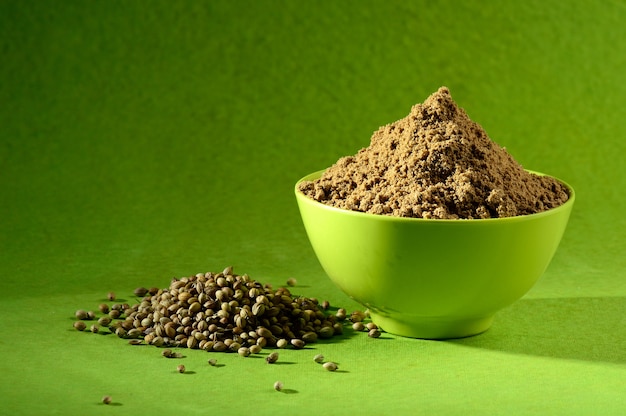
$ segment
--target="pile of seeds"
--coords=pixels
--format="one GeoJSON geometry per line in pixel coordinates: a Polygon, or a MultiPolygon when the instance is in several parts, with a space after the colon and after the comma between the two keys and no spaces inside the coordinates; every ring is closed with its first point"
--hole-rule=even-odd
{"type": "MultiPolygon", "coordinates": [[[[89,329],[93,332],[99,332],[99,326],[107,327],[119,337],[129,339],[132,344],[148,344],[160,347],[182,347],[220,352],[237,352],[244,356],[258,352],[266,346],[280,348],[289,347],[299,349],[322,338],[330,338],[343,332],[342,321],[347,318],[345,309],[339,309],[336,314],[325,313],[329,306],[327,301],[319,303],[317,299],[292,295],[287,288],[281,287],[275,290],[252,279],[247,275],[238,275],[229,267],[219,273],[202,273],[173,280],[167,289],[137,288],[134,294],[142,298],[139,303],[132,305],[115,303],[111,305],[103,304],[98,308],[104,315],[89,329]]],[[[80,310],[76,312],[75,329],[86,330],[86,325],[82,320],[95,320],[95,312],[80,310]]],[[[364,312],[354,312],[349,318],[354,321],[362,320],[364,312]]],[[[111,292],[107,297],[113,301],[116,296],[111,292]]]]}

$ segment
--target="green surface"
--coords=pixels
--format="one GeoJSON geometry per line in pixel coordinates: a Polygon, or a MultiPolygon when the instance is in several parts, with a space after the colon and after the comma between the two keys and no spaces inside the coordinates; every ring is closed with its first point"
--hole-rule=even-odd
{"type": "Polygon", "coordinates": [[[399,414],[624,414],[626,410],[626,270],[624,234],[625,138],[626,6],[623,1],[462,1],[233,2],[31,2],[0,0],[0,355],[0,413],[13,415],[182,414],[242,413],[399,414]],[[208,367],[206,353],[192,350],[183,361],[192,374],[180,375],[156,348],[132,347],[117,338],[77,332],[71,328],[74,309],[96,307],[110,289],[127,298],[136,286],[167,286],[171,278],[234,266],[236,271],[276,285],[295,275],[300,293],[353,309],[358,307],[326,278],[307,240],[292,191],[296,180],[366,146],[374,129],[402,117],[443,84],[449,87],[455,100],[526,168],[554,175],[570,183],[577,192],[576,205],[560,247],[547,272],[527,296],[498,314],[490,331],[476,337],[442,343],[385,336],[378,340],[348,335],[343,340],[281,355],[284,365],[268,366],[260,360],[220,354],[221,367],[208,367]],[[318,351],[340,364],[341,373],[324,372],[311,359],[318,351]],[[271,385],[280,378],[290,394],[275,393],[271,385]],[[115,405],[100,405],[102,395],[111,394],[115,405]]]}

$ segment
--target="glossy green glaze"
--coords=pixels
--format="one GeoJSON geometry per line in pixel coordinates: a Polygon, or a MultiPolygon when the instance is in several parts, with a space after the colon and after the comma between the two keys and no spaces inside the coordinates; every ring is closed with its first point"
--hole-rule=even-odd
{"type": "MultiPolygon", "coordinates": [[[[488,329],[497,311],[521,298],[543,274],[556,251],[567,224],[575,199],[574,191],[569,185],[570,199],[560,207],[538,214],[497,219],[465,220],[418,219],[376,215],[339,209],[316,202],[299,192],[296,185],[296,196],[302,219],[311,244],[323,268],[333,282],[343,291],[369,309],[373,320],[387,332],[408,337],[434,339],[458,338],[478,334],[488,329]]],[[[298,181],[318,179],[322,172],[315,172],[298,181]]]]}

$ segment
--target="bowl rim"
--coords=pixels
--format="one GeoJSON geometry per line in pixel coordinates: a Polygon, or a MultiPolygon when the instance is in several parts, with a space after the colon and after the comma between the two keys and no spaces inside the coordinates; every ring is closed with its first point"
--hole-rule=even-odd
{"type": "Polygon", "coordinates": [[[548,210],[532,214],[519,215],[510,217],[469,219],[465,218],[449,219],[407,217],[403,217],[388,215],[375,214],[358,211],[349,210],[328,205],[315,200],[307,196],[298,189],[299,185],[305,181],[311,181],[320,177],[327,169],[322,169],[304,176],[297,181],[294,187],[296,198],[301,201],[332,212],[336,212],[345,215],[367,218],[368,217],[375,218],[381,221],[389,221],[415,223],[423,222],[428,223],[474,223],[497,222],[505,222],[526,221],[552,215],[561,211],[570,210],[574,204],[575,198],[575,191],[571,185],[557,177],[533,170],[523,169],[530,173],[541,176],[548,176],[558,181],[567,188],[569,195],[568,200],[564,203],[548,210]]]}

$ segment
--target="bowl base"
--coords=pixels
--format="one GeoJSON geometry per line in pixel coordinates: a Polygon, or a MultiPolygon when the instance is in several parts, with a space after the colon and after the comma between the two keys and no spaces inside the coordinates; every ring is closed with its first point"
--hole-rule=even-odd
{"type": "Polygon", "coordinates": [[[443,339],[462,338],[480,334],[490,328],[493,321],[493,316],[474,318],[443,318],[420,317],[414,318],[409,321],[404,320],[400,321],[388,316],[380,315],[370,310],[370,315],[373,322],[383,330],[388,333],[405,337],[424,339],[443,339]]]}

